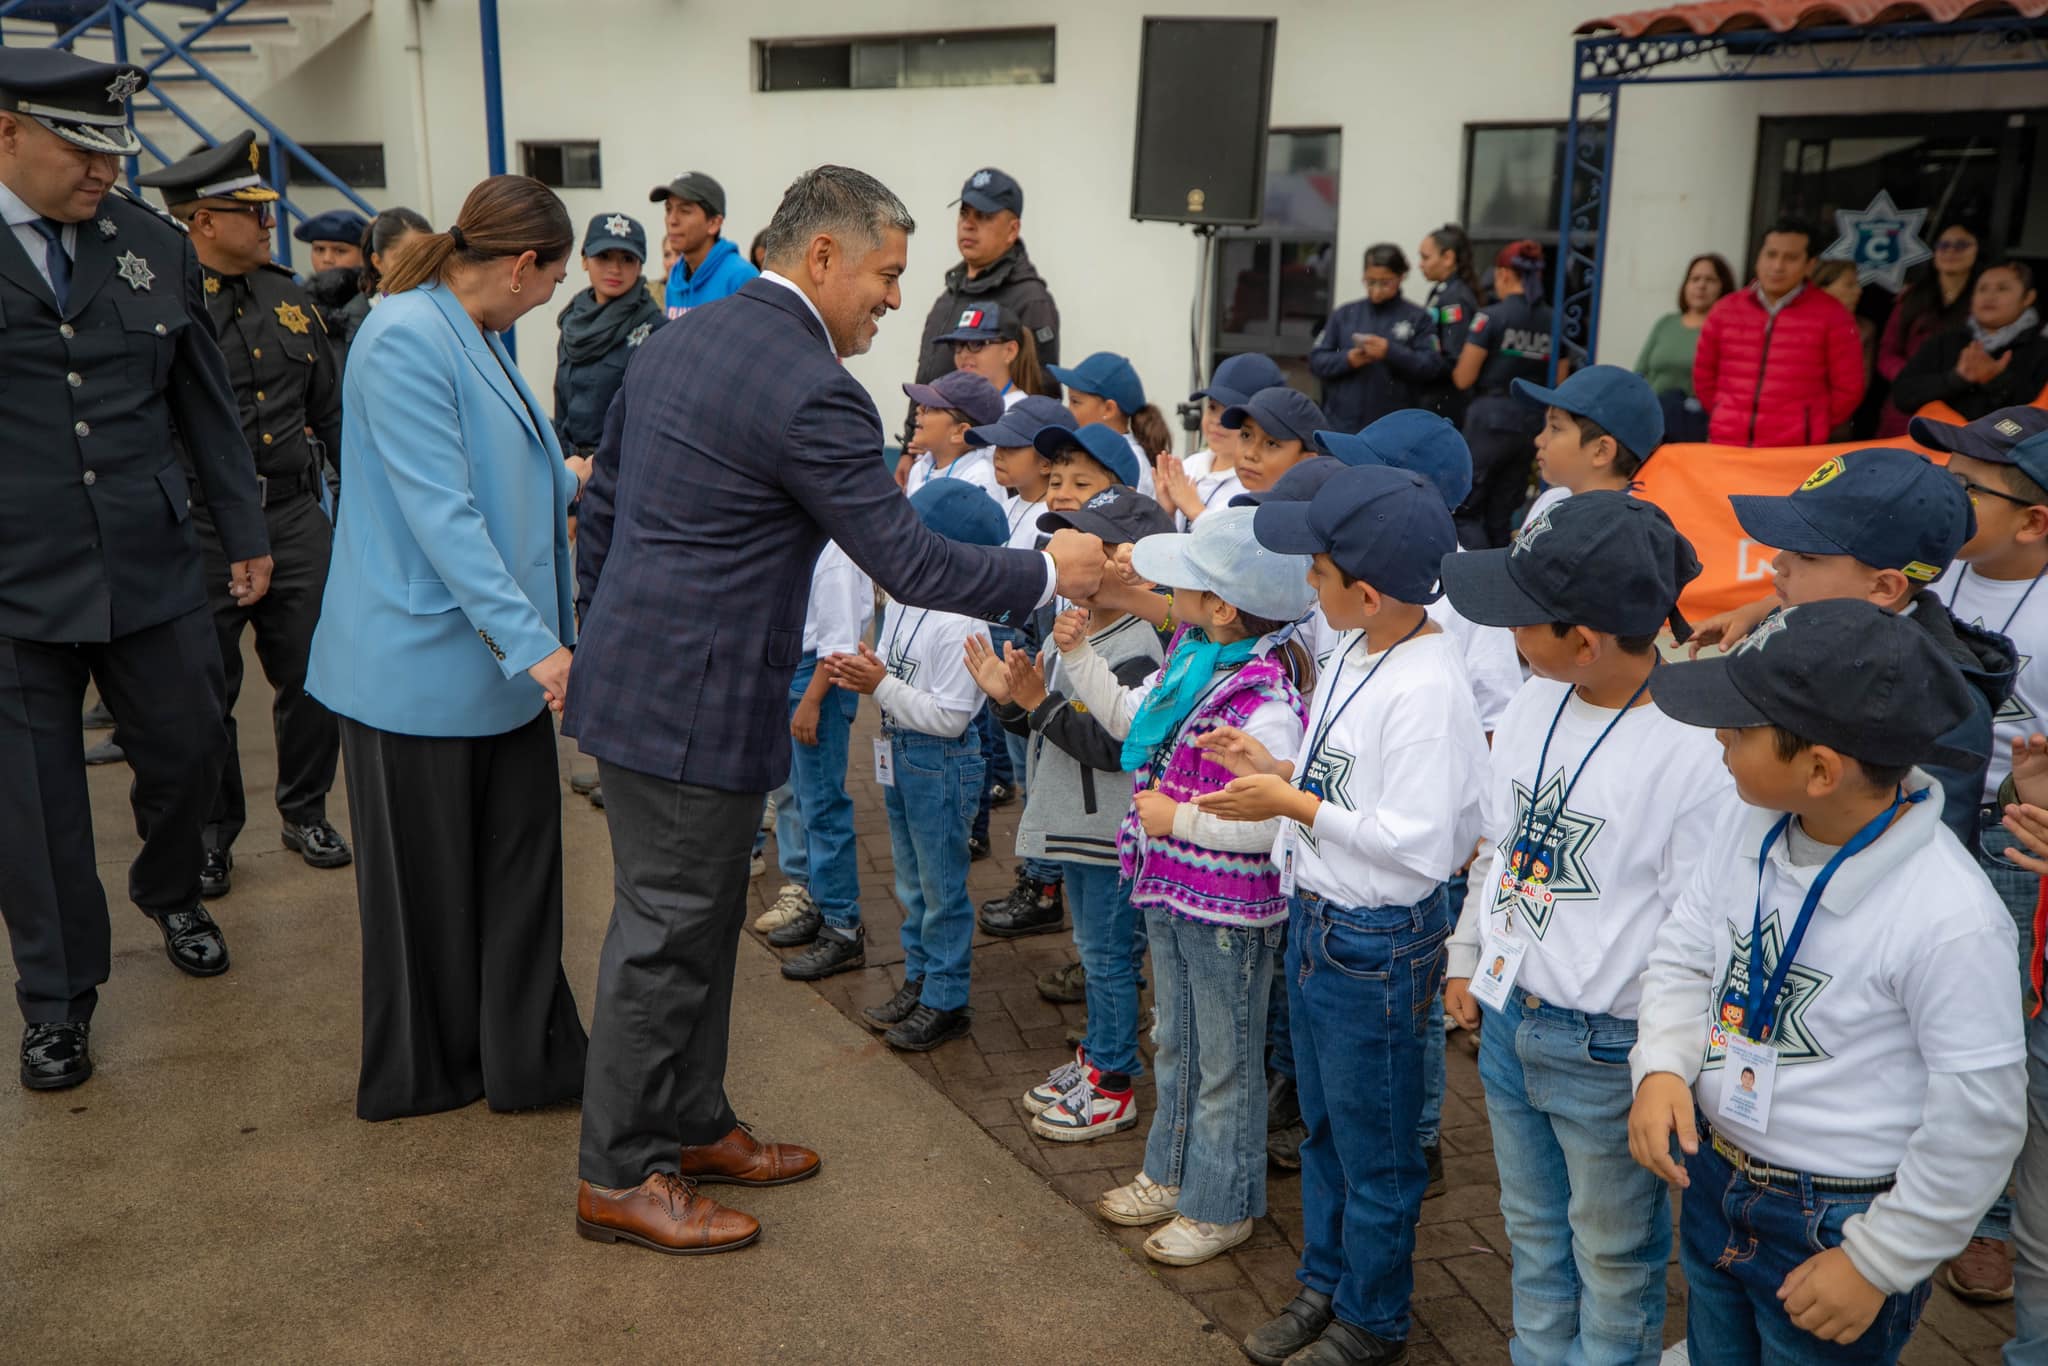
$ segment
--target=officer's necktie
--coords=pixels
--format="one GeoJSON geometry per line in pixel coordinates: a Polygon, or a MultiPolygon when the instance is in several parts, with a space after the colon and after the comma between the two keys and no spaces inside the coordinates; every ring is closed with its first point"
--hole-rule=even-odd
{"type": "Polygon", "coordinates": [[[63,245],[62,236],[63,224],[45,217],[29,220],[28,226],[45,240],[47,272],[60,312],[68,307],[68,296],[72,275],[72,262],[63,245]]]}

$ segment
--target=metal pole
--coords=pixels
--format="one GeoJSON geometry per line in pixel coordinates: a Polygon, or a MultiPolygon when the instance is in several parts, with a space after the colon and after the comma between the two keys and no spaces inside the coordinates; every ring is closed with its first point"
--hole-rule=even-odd
{"type": "Polygon", "coordinates": [[[272,139],[268,149],[271,188],[280,196],[275,202],[275,231],[278,245],[276,260],[288,269],[292,268],[292,241],[290,229],[290,207],[287,195],[290,155],[287,144],[282,139],[272,139]]]}
{"type": "Polygon", "coordinates": [[[483,67],[488,171],[489,175],[500,175],[506,172],[498,0],[480,0],[479,11],[483,67]]]}
{"type": "Polygon", "coordinates": [[[1573,252],[1573,205],[1579,137],[1582,89],[1578,42],[1574,42],[1572,80],[1561,181],[1556,279],[1553,283],[1553,339],[1546,383],[1554,387],[1569,343],[1570,317],[1568,310],[1569,289],[1573,252]]]}
{"type": "MultiPolygon", "coordinates": [[[[1212,317],[1215,233],[1213,228],[1198,225],[1195,229],[1198,243],[1198,277],[1195,295],[1195,335],[1191,353],[1192,374],[1189,392],[1195,392],[1205,387],[1213,362],[1213,334],[1212,317]]],[[[1198,449],[1202,435],[1200,427],[1191,432],[1183,432],[1189,455],[1198,449]]]]}

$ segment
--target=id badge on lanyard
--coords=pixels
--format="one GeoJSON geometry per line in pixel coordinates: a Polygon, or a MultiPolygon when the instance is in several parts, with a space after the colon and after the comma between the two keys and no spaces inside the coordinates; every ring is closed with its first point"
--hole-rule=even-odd
{"type": "Polygon", "coordinates": [[[895,788],[892,743],[886,738],[877,737],[872,741],[875,778],[878,785],[885,788],[895,788]]]}

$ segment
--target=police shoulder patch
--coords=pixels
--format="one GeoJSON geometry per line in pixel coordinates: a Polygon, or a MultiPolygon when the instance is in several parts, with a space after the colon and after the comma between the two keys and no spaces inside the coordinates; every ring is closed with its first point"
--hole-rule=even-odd
{"type": "Polygon", "coordinates": [[[1055,329],[1048,325],[1035,330],[1034,337],[1041,346],[1051,343],[1055,335],[1055,329]]]}

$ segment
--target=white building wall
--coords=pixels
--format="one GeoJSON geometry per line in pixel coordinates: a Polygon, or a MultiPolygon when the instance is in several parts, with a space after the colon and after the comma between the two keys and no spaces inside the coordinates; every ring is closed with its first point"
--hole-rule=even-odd
{"type": "MultiPolygon", "coordinates": [[[[1061,305],[1065,358],[1107,348],[1128,353],[1162,409],[1185,396],[1196,243],[1186,229],[1128,219],[1140,20],[1148,10],[1184,15],[1245,13],[1241,0],[1179,0],[1160,6],[1121,0],[880,0],[855,6],[821,0],[759,0],[749,5],[683,0],[502,0],[501,15],[507,156],[516,171],[521,140],[601,139],[606,187],[563,193],[579,228],[594,213],[622,209],[661,231],[646,189],[688,168],[711,172],[728,190],[727,234],[744,248],[799,169],[830,160],[861,166],[891,186],[918,216],[902,312],[886,321],[872,354],[850,362],[893,428],[904,404],[897,386],[913,373],[920,322],[955,256],[950,203],[977,165],[1000,164],[1026,187],[1025,241],[1061,305]],[[1030,87],[760,93],[754,89],[753,39],[1048,24],[1058,28],[1056,84],[1030,87]]],[[[1588,0],[1275,0],[1257,10],[1280,17],[1272,124],[1342,129],[1338,300],[1357,294],[1357,263],[1369,243],[1392,239],[1411,253],[1424,232],[1459,215],[1464,124],[1562,119],[1569,95],[1572,26],[1602,9],[1588,0]]],[[[1654,319],[1669,308],[1687,257],[1720,250],[1744,273],[1759,116],[2021,106],[2041,100],[2023,76],[1702,85],[1628,91],[1621,110],[1599,359],[1629,365],[1654,319]]],[[[302,140],[383,140],[390,183],[373,202],[413,204],[438,225],[452,221],[468,188],[485,173],[481,62],[474,0],[380,0],[371,17],[308,66],[300,81],[261,100],[265,112],[302,140]]],[[[520,363],[539,394],[552,388],[554,306],[519,325],[520,363]]],[[[315,191],[306,200],[322,208],[338,197],[315,191]]],[[[558,302],[582,281],[575,268],[558,302]]]]}

